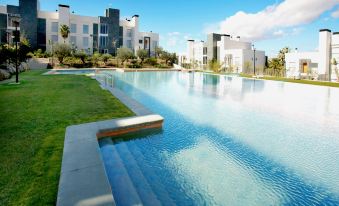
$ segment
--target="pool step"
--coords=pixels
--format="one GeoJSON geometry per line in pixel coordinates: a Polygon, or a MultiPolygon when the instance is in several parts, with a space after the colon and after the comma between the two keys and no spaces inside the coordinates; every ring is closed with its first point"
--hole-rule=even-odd
{"type": "Polygon", "coordinates": [[[118,153],[113,143],[111,138],[107,138],[100,141],[102,156],[104,160],[107,175],[110,182],[114,198],[117,205],[143,205],[141,199],[138,194],[134,186],[118,153]]]}
{"type": "Polygon", "coordinates": [[[155,170],[153,169],[151,165],[146,164],[146,161],[144,155],[140,152],[139,147],[134,143],[136,142],[129,142],[127,150],[128,148],[133,156],[134,156],[136,163],[139,167],[141,171],[148,180],[152,181],[151,187],[158,198],[159,199],[161,200],[163,206],[164,205],[169,206],[176,205],[175,203],[168,193],[168,192],[165,187],[162,183],[160,179],[157,175],[155,170]]]}
{"type": "Polygon", "coordinates": [[[130,178],[134,184],[135,188],[139,195],[144,205],[152,205],[156,206],[161,205],[161,203],[156,196],[153,191],[147,180],[144,176],[137,163],[135,159],[129,150],[126,144],[126,143],[121,140],[116,140],[118,141],[114,141],[116,149],[118,152],[128,173],[130,178]]]}

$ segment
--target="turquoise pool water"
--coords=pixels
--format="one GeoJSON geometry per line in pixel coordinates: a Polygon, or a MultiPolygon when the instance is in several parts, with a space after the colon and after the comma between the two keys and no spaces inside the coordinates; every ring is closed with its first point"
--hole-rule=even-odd
{"type": "Polygon", "coordinates": [[[102,155],[117,205],[141,204],[148,205],[316,205],[339,205],[339,88],[333,88],[298,84],[248,79],[237,77],[220,76],[198,73],[193,74],[177,72],[143,72],[139,73],[114,73],[114,86],[118,88],[147,107],[165,118],[163,130],[122,138],[117,140],[107,139],[100,141],[102,155]]]}

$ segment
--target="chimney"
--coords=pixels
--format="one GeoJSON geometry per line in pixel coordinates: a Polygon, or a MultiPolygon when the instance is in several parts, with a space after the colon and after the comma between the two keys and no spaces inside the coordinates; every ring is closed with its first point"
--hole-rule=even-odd
{"type": "Polygon", "coordinates": [[[320,30],[319,31],[319,61],[318,68],[319,78],[326,81],[331,79],[330,75],[331,75],[330,69],[331,63],[330,65],[331,57],[331,30],[327,29],[322,29],[320,30]]]}

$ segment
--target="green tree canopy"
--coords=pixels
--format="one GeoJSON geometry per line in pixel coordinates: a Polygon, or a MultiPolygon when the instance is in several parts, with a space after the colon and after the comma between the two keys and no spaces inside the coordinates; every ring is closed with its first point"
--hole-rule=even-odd
{"type": "Polygon", "coordinates": [[[130,59],[134,58],[134,54],[133,54],[132,50],[126,47],[120,47],[122,48],[118,49],[117,56],[118,59],[122,60],[122,64],[126,61],[130,59]]]}
{"type": "Polygon", "coordinates": [[[64,39],[64,44],[65,42],[65,41],[68,37],[70,33],[70,28],[66,25],[61,25],[60,28],[60,33],[63,39],[64,39]]]}
{"type": "Polygon", "coordinates": [[[64,58],[70,56],[71,54],[71,49],[69,45],[65,44],[56,44],[54,47],[54,53],[55,55],[58,59],[61,64],[63,63],[64,58]]]}
{"type": "Polygon", "coordinates": [[[146,58],[149,57],[148,51],[144,49],[139,49],[137,52],[137,56],[141,59],[141,63],[143,63],[146,58]]]}

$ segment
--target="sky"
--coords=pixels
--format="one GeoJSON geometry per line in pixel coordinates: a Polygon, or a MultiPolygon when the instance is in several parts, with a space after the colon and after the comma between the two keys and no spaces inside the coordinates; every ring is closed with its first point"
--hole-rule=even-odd
{"type": "MultiPolygon", "coordinates": [[[[186,52],[186,43],[188,39],[201,40],[206,40],[207,33],[224,33],[239,36],[244,40],[253,42],[256,49],[265,51],[267,55],[271,57],[275,56],[280,49],[286,46],[293,48],[298,48],[299,51],[313,51],[318,49],[318,30],[324,28],[339,32],[339,0],[232,0],[114,0],[40,0],[40,5],[42,10],[52,11],[56,10],[59,4],[66,4],[71,6],[71,10],[80,15],[96,16],[103,15],[106,8],[110,7],[120,9],[121,18],[131,17],[135,14],[140,15],[140,30],[145,31],[152,31],[160,34],[160,45],[167,50],[172,52],[176,52],[180,54],[186,52]]],[[[0,0],[0,5],[7,4],[17,5],[19,0],[0,0]]]]}

